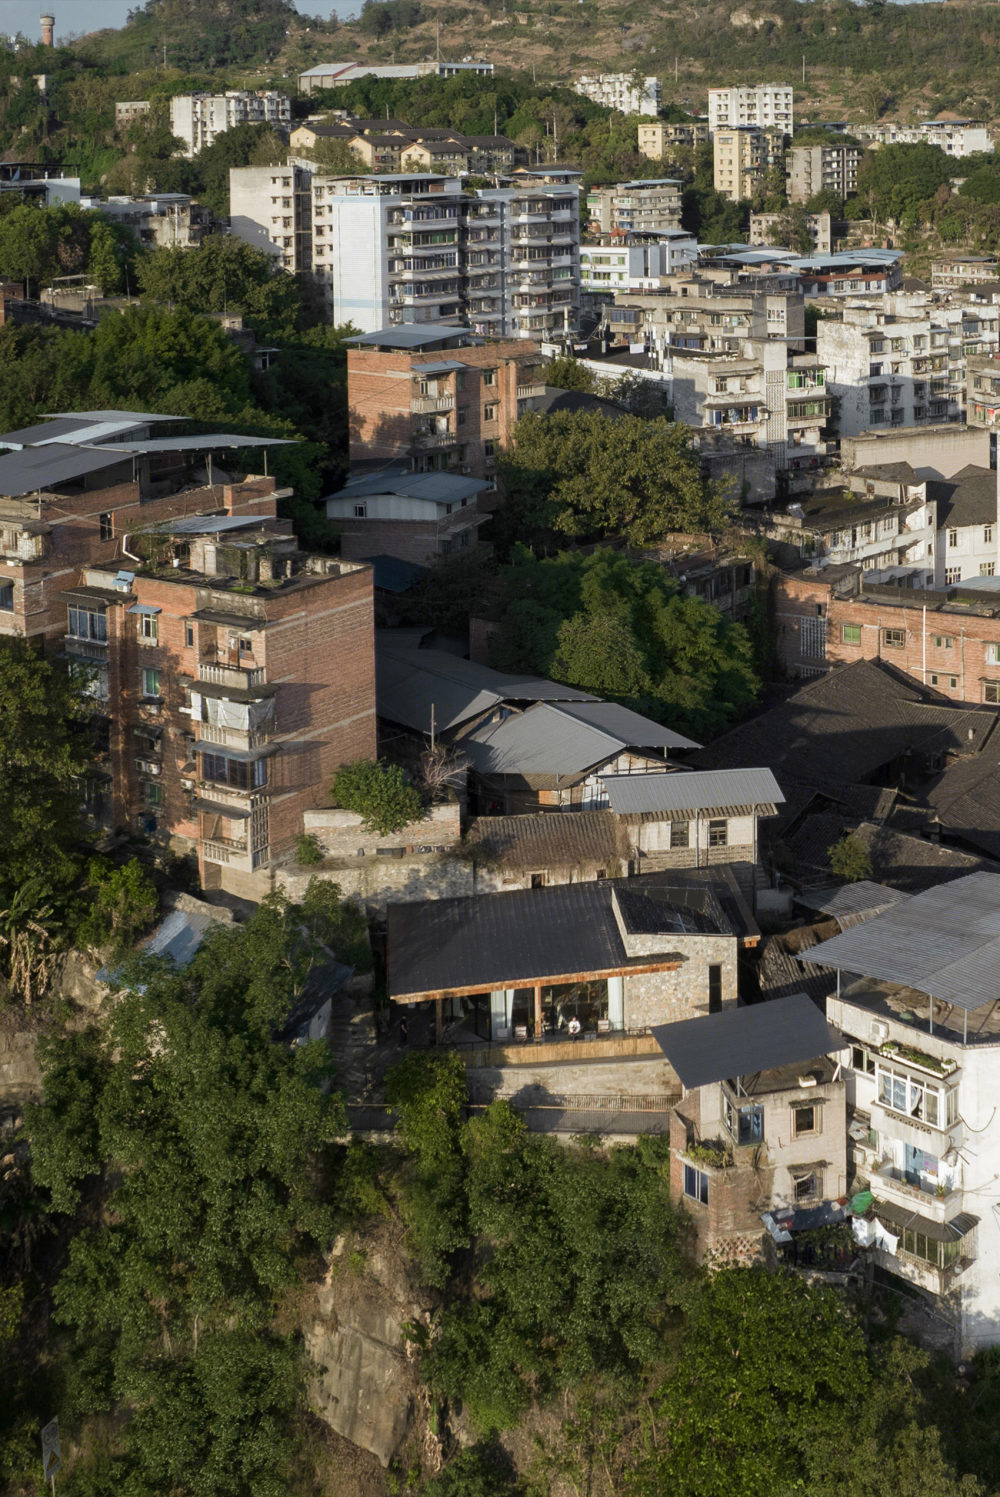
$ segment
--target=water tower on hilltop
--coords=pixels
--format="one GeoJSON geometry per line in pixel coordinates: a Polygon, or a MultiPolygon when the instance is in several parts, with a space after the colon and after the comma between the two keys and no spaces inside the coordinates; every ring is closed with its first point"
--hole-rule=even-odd
{"type": "Polygon", "coordinates": [[[47,14],[40,17],[40,22],[42,34],[42,45],[51,47],[54,46],[54,26],[55,18],[51,15],[47,14]]]}

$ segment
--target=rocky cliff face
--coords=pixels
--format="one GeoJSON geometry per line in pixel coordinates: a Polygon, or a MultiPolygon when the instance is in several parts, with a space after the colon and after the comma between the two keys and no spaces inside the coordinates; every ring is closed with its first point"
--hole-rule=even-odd
{"type": "Polygon", "coordinates": [[[303,1321],[306,1349],[316,1369],[309,1389],[310,1403],[319,1417],[344,1438],[375,1455],[386,1467],[415,1425],[422,1425],[418,1379],[403,1328],[409,1323],[429,1322],[432,1301],[413,1279],[398,1228],[387,1225],[376,1233],[338,1238],[331,1253],[324,1282],[316,1286],[313,1303],[303,1321]]]}

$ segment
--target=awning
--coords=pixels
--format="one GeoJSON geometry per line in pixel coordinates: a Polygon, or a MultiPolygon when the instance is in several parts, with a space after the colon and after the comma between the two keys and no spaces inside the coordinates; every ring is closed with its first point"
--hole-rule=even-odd
{"type": "Polygon", "coordinates": [[[126,609],[129,614],[148,615],[158,615],[162,612],[161,608],[149,605],[137,604],[126,609]]]}
{"type": "Polygon", "coordinates": [[[193,751],[199,753],[219,754],[227,758],[242,762],[249,762],[272,755],[278,751],[278,745],[272,743],[257,748],[245,749],[199,740],[193,745],[193,751]]]}
{"type": "Polygon", "coordinates": [[[218,815],[235,820],[248,820],[251,812],[246,808],[220,804],[196,797],[194,804],[196,809],[205,813],[218,815]]]}
{"type": "Polygon", "coordinates": [[[875,1216],[896,1235],[906,1228],[924,1235],[933,1241],[953,1242],[969,1234],[979,1222],[979,1218],[969,1213],[960,1213],[944,1223],[896,1204],[876,1200],[874,1204],[875,1216]]]}
{"type": "Polygon", "coordinates": [[[684,1087],[690,1089],[713,1082],[814,1059],[844,1048],[844,1041],[805,993],[797,994],[651,1029],[652,1036],[679,1076],[684,1087]]]}
{"type": "Polygon", "coordinates": [[[127,592],[81,584],[61,591],[59,597],[66,600],[106,605],[124,602],[129,597],[127,592]]]}

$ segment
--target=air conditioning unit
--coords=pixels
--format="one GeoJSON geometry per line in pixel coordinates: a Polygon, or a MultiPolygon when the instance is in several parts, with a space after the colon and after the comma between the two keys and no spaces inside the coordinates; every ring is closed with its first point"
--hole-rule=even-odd
{"type": "Polygon", "coordinates": [[[137,759],[136,762],[137,769],[141,772],[153,776],[159,776],[161,773],[161,766],[158,761],[154,761],[142,759],[137,759]]]}
{"type": "Polygon", "coordinates": [[[195,789],[196,780],[189,778],[182,778],[180,782],[182,789],[190,791],[195,789]]]}
{"type": "Polygon", "coordinates": [[[882,1044],[888,1039],[889,1033],[889,1026],[885,1022],[873,1020],[870,1027],[870,1035],[872,1040],[878,1044],[882,1044]]]}

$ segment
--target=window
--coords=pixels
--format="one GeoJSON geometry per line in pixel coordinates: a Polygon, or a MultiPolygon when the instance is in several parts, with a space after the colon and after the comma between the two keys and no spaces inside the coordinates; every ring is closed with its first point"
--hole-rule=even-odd
{"type": "Polygon", "coordinates": [[[993,529],[992,524],[988,526],[984,527],[983,540],[984,544],[991,544],[993,539],[993,529]]]}
{"type": "Polygon", "coordinates": [[[163,801],[162,785],[152,781],[143,782],[143,795],[144,803],[148,806],[161,806],[163,801]]]}
{"type": "Polygon", "coordinates": [[[819,1177],[814,1169],[807,1173],[793,1176],[793,1193],[796,1204],[816,1199],[819,1193],[818,1184],[819,1177]]]}
{"type": "Polygon", "coordinates": [[[354,518],[366,518],[367,514],[367,507],[365,503],[353,505],[353,514],[354,518]]]}
{"type": "Polygon", "coordinates": [[[882,631],[882,641],[884,646],[888,648],[904,648],[906,636],[904,629],[884,628],[882,631]]]}
{"type": "Polygon", "coordinates": [[[709,821],[709,848],[726,847],[728,838],[728,823],[726,819],[714,819],[709,821]]]}
{"type": "Polygon", "coordinates": [[[709,1013],[716,1013],[722,1010],[722,966],[718,964],[710,964],[708,970],[709,1013]]]}
{"type": "Polygon", "coordinates": [[[160,670],[149,668],[143,668],[141,672],[141,687],[143,697],[152,698],[160,698],[160,670]]]}
{"type": "Polygon", "coordinates": [[[957,689],[957,677],[953,675],[946,675],[938,673],[931,673],[929,677],[930,684],[934,686],[945,686],[953,689],[957,689]]]}
{"type": "Polygon", "coordinates": [[[486,404],[483,408],[483,416],[484,422],[491,422],[496,420],[497,414],[497,404],[486,404]]]}
{"type": "Polygon", "coordinates": [[[107,642],[107,629],[106,614],[82,608],[70,607],[68,611],[68,633],[70,637],[101,642],[107,642]]]}
{"type": "Polygon", "coordinates": [[[194,646],[195,641],[194,634],[195,636],[194,626],[189,623],[185,625],[185,643],[186,647],[190,648],[194,646]]]}
{"type": "Polygon", "coordinates": [[[113,539],[113,515],[109,512],[99,514],[99,535],[101,541],[107,541],[113,539]]]}
{"type": "Polygon", "coordinates": [[[265,759],[259,759],[248,762],[231,758],[223,754],[202,753],[202,777],[207,781],[240,790],[249,790],[259,788],[267,783],[267,764],[265,759]]]}
{"type": "Polygon", "coordinates": [[[5,611],[13,611],[14,605],[14,594],[13,583],[9,582],[0,582],[0,610],[5,611]]]}
{"type": "Polygon", "coordinates": [[[842,627],[842,642],[847,644],[860,645],[862,641],[862,629],[860,625],[852,624],[844,624],[842,627]]]}
{"type": "Polygon", "coordinates": [[[876,1068],[875,1057],[863,1047],[853,1046],[851,1053],[851,1066],[854,1071],[866,1074],[874,1074],[876,1068]]]}
{"type": "Polygon", "coordinates": [[[251,638],[242,636],[239,640],[239,650],[240,654],[252,654],[253,650],[253,642],[251,638]]]}
{"type": "Polygon", "coordinates": [[[459,408],[456,413],[456,422],[458,427],[462,427],[466,424],[467,416],[467,411],[463,408],[459,408]]]}
{"type": "Polygon", "coordinates": [[[685,849],[689,847],[690,822],[686,821],[673,821],[670,827],[670,849],[685,849]]]}
{"type": "Polygon", "coordinates": [[[792,1110],[793,1116],[793,1132],[796,1137],[817,1133],[818,1125],[818,1109],[812,1104],[803,1105],[793,1106],[792,1110]]]}
{"type": "Polygon", "coordinates": [[[138,618],[138,635],[140,642],[151,645],[158,645],[158,616],[151,614],[141,614],[138,618]]]}
{"type": "Polygon", "coordinates": [[[982,577],[992,577],[995,573],[995,564],[991,562],[989,563],[981,563],[979,567],[979,575],[982,577]]]}
{"type": "Polygon", "coordinates": [[[698,1201],[702,1204],[707,1205],[709,1200],[709,1178],[707,1173],[696,1169],[692,1166],[685,1164],[684,1169],[684,1194],[694,1200],[698,1201]]]}
{"type": "Polygon", "coordinates": [[[961,582],[961,567],[945,568],[945,581],[946,585],[955,585],[961,582]]]}
{"type": "Polygon", "coordinates": [[[994,705],[1000,705],[1000,681],[985,681],[982,683],[983,689],[982,699],[984,703],[994,705]]]}
{"type": "Polygon", "coordinates": [[[545,887],[546,881],[546,874],[543,872],[535,872],[530,874],[530,885],[531,889],[539,889],[545,887]]]}
{"type": "Polygon", "coordinates": [[[891,1069],[879,1058],[877,1062],[877,1099],[880,1105],[933,1127],[948,1126],[957,1119],[957,1093],[955,1089],[948,1090],[924,1078],[913,1077],[891,1069]]]}
{"type": "Polygon", "coordinates": [[[497,372],[495,368],[493,369],[484,369],[482,375],[482,382],[483,386],[490,387],[495,386],[497,382],[497,372]]]}
{"type": "Polygon", "coordinates": [[[985,648],[985,661],[989,664],[996,664],[1000,663],[1000,644],[996,643],[988,643],[985,648]]]}
{"type": "Polygon", "coordinates": [[[952,649],[954,646],[954,636],[934,635],[933,638],[934,647],[938,649],[952,649]]]}
{"type": "Polygon", "coordinates": [[[495,443],[492,441],[485,441],[483,444],[483,454],[485,459],[492,459],[495,455],[495,443]]]}
{"type": "Polygon", "coordinates": [[[949,548],[957,548],[958,542],[958,533],[957,529],[949,529],[947,533],[947,543],[949,548]]]}

